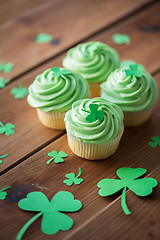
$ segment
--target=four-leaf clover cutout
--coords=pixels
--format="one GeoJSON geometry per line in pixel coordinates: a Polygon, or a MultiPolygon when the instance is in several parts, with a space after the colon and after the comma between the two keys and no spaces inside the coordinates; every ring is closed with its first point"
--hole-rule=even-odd
{"type": "Polygon", "coordinates": [[[7,195],[8,194],[4,191],[12,187],[9,186],[0,190],[0,200],[5,200],[7,195]]]}
{"type": "Polygon", "coordinates": [[[100,188],[99,193],[100,196],[108,196],[113,194],[117,192],[122,189],[123,189],[122,193],[121,204],[123,210],[126,215],[132,214],[131,213],[126,204],[126,198],[125,193],[126,195],[126,189],[128,188],[137,195],[143,197],[148,195],[152,193],[152,188],[158,185],[156,180],[152,178],[148,178],[138,179],[137,178],[144,174],[147,170],[143,168],[135,168],[135,169],[127,167],[125,167],[117,170],[117,176],[121,179],[103,179],[98,182],[97,186],[100,188]]]}
{"type": "Polygon", "coordinates": [[[23,88],[21,83],[19,83],[19,88],[15,88],[15,87],[11,89],[11,94],[14,95],[15,98],[17,99],[21,99],[25,97],[28,93],[28,89],[27,88],[23,88]]]}
{"type": "Polygon", "coordinates": [[[27,198],[23,199],[19,201],[18,206],[23,210],[29,211],[40,212],[28,221],[20,231],[17,236],[17,240],[20,240],[27,229],[36,219],[42,215],[43,215],[42,219],[41,228],[42,232],[49,235],[54,234],[61,230],[64,231],[68,230],[72,227],[74,222],[73,222],[72,218],[71,218],[61,212],[75,212],[81,209],[82,207],[82,203],[78,200],[74,199],[74,197],[70,192],[64,191],[60,191],[53,197],[51,201],[49,201],[47,197],[41,192],[32,192],[27,195],[27,198]]]}
{"type": "Polygon", "coordinates": [[[132,65],[129,65],[129,69],[125,70],[126,76],[133,76],[133,75],[137,77],[141,77],[143,72],[144,71],[140,68],[138,68],[140,67],[136,64],[132,65]]]}
{"type": "Polygon", "coordinates": [[[54,160],[55,163],[59,163],[64,162],[64,159],[62,159],[68,157],[68,156],[64,151],[60,151],[58,154],[57,151],[56,152],[55,150],[47,154],[48,156],[53,157],[51,159],[47,161],[47,164],[51,164],[49,163],[54,160]]]}
{"type": "Polygon", "coordinates": [[[79,178],[81,175],[81,168],[79,168],[79,172],[77,176],[76,177],[74,173],[70,173],[65,175],[67,179],[68,178],[69,179],[64,180],[63,183],[68,184],[66,185],[71,186],[74,182],[74,184],[78,185],[83,182],[83,179],[79,178]]]}
{"type": "Polygon", "coordinates": [[[51,74],[55,77],[57,77],[61,76],[63,78],[67,78],[64,76],[70,73],[69,71],[65,69],[60,69],[59,67],[55,67],[50,70],[54,73],[51,74]]]}
{"type": "Polygon", "coordinates": [[[90,104],[89,107],[90,111],[83,109],[81,110],[88,113],[90,113],[86,118],[87,121],[89,122],[93,122],[97,120],[103,120],[104,115],[104,111],[102,110],[98,110],[99,106],[98,104],[90,104]]]}
{"type": "Polygon", "coordinates": [[[130,44],[130,37],[128,35],[124,34],[117,34],[119,33],[115,34],[112,36],[113,41],[117,44],[121,45],[122,44],[130,44]]]}
{"type": "Polygon", "coordinates": [[[13,124],[9,123],[8,122],[5,126],[0,120],[0,134],[6,133],[4,134],[7,136],[8,136],[15,133],[15,131],[13,130],[15,127],[13,124]]]}
{"type": "Polygon", "coordinates": [[[10,82],[10,79],[5,80],[3,77],[0,77],[0,88],[4,88],[6,84],[10,82]]]}
{"type": "Polygon", "coordinates": [[[54,38],[50,35],[45,33],[42,33],[38,34],[35,38],[35,42],[42,44],[40,43],[47,43],[52,41],[53,39],[54,38]]]}
{"type": "Polygon", "coordinates": [[[155,136],[151,137],[151,139],[153,141],[151,141],[147,143],[153,148],[157,147],[155,146],[160,146],[160,137],[158,136],[155,136]]]}

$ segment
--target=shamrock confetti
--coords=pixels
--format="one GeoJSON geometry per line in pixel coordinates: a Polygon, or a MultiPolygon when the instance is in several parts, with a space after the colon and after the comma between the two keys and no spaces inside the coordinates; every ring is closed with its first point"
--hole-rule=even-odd
{"type": "Polygon", "coordinates": [[[35,38],[35,42],[40,43],[40,44],[43,43],[51,42],[53,39],[54,38],[50,35],[45,33],[42,33],[38,34],[35,38]]]}
{"type": "Polygon", "coordinates": [[[130,66],[131,65],[136,65],[137,63],[138,67],[139,68],[143,70],[145,70],[145,67],[144,66],[140,64],[135,62],[136,61],[129,60],[125,60],[121,62],[120,63],[120,68],[124,68],[125,66],[125,68],[130,66]]]}
{"type": "Polygon", "coordinates": [[[59,67],[55,67],[50,70],[54,73],[51,74],[55,77],[57,77],[61,76],[63,78],[67,78],[64,76],[70,73],[68,70],[57,68],[59,67]]]}
{"type": "MultiPolygon", "coordinates": [[[[2,159],[8,156],[9,154],[8,153],[2,156],[0,156],[0,159],[2,159]]],[[[2,164],[2,160],[0,160],[0,164],[2,164]]]]}
{"type": "Polygon", "coordinates": [[[9,123],[8,122],[5,126],[0,120],[0,134],[6,133],[4,134],[7,136],[8,136],[15,133],[15,131],[13,130],[15,127],[13,124],[9,123]]]}
{"type": "Polygon", "coordinates": [[[154,136],[150,138],[152,139],[150,140],[153,140],[147,143],[153,148],[156,148],[154,147],[159,146],[160,148],[160,137],[158,136],[154,136]]]}
{"type": "Polygon", "coordinates": [[[112,38],[115,43],[120,45],[121,44],[130,44],[130,37],[128,35],[124,34],[117,34],[119,33],[112,35],[112,38]]]}
{"type": "Polygon", "coordinates": [[[10,79],[6,79],[6,80],[2,77],[0,77],[0,88],[4,88],[6,84],[10,82],[10,79]]]}
{"type": "Polygon", "coordinates": [[[144,174],[147,170],[143,168],[135,168],[135,169],[127,167],[125,167],[117,170],[117,172],[116,172],[118,176],[121,180],[117,179],[103,179],[98,182],[97,186],[100,188],[99,193],[100,196],[108,196],[113,194],[117,192],[123,188],[121,201],[121,205],[124,212],[127,215],[131,214],[131,213],[126,204],[126,198],[125,193],[126,195],[126,189],[128,188],[132,191],[137,195],[142,197],[148,195],[152,193],[152,188],[157,186],[157,182],[155,179],[151,178],[135,179],[137,178],[144,174]]]}
{"type": "Polygon", "coordinates": [[[69,179],[64,180],[63,183],[68,184],[66,185],[70,186],[74,183],[77,185],[81,184],[83,181],[83,179],[79,178],[81,175],[81,168],[79,168],[79,173],[76,177],[74,173],[70,173],[65,175],[67,179],[68,178],[69,179]]]}
{"type": "Polygon", "coordinates": [[[12,88],[11,90],[11,94],[14,95],[15,98],[17,99],[21,99],[25,97],[28,93],[28,92],[27,88],[23,88],[21,83],[19,83],[19,88],[12,88]]]}
{"type": "Polygon", "coordinates": [[[141,77],[143,72],[143,70],[139,68],[139,67],[136,63],[135,65],[131,65],[130,64],[129,69],[125,70],[126,76],[131,76],[135,75],[137,77],[141,77]]]}
{"type": "Polygon", "coordinates": [[[49,157],[53,157],[51,159],[47,161],[47,165],[48,164],[52,163],[50,162],[54,160],[55,163],[59,163],[64,162],[64,159],[62,159],[69,156],[63,151],[60,151],[58,154],[57,151],[53,150],[55,151],[53,151],[49,153],[48,154],[49,157]]]}
{"type": "Polygon", "coordinates": [[[98,107],[98,104],[91,104],[89,105],[90,111],[88,111],[84,109],[81,110],[88,113],[90,113],[86,118],[87,121],[92,122],[96,121],[97,120],[103,120],[104,115],[104,111],[103,110],[99,110],[98,112],[99,105],[98,107]]]}
{"type": "Polygon", "coordinates": [[[0,190],[0,200],[5,200],[7,195],[8,194],[4,191],[12,187],[9,186],[0,190]]]}
{"type": "Polygon", "coordinates": [[[6,64],[3,62],[1,62],[0,65],[0,71],[5,72],[3,73],[8,73],[13,69],[14,65],[13,63],[6,63],[6,64]]]}
{"type": "Polygon", "coordinates": [[[20,240],[27,229],[36,219],[42,215],[43,215],[42,220],[41,229],[43,233],[51,235],[56,233],[61,230],[64,231],[68,230],[72,227],[74,222],[73,222],[72,218],[71,218],[61,212],[75,212],[81,209],[82,208],[82,204],[79,200],[75,200],[73,195],[69,192],[65,191],[60,191],[54,196],[50,202],[49,201],[47,197],[41,192],[32,192],[27,195],[27,198],[23,199],[19,201],[18,206],[22,209],[28,211],[32,211],[39,212],[39,213],[29,220],[23,227],[18,234],[16,240],[20,240]]]}

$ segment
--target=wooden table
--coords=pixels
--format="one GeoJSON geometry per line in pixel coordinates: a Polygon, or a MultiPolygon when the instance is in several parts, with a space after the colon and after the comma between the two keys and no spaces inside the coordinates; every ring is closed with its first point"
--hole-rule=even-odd
{"type": "Polygon", "coordinates": [[[15,99],[11,94],[11,89],[21,83],[27,88],[37,75],[49,67],[62,66],[62,60],[68,49],[81,42],[92,41],[101,41],[113,47],[119,52],[121,60],[131,59],[143,64],[155,79],[160,88],[160,5],[159,1],[141,0],[130,1],[126,0],[50,0],[46,1],[40,0],[0,0],[1,5],[0,12],[0,43],[0,60],[7,62],[13,62],[15,66],[13,70],[7,74],[0,73],[0,75],[11,79],[10,83],[0,90],[0,119],[3,123],[12,122],[15,126],[15,134],[8,136],[0,135],[0,155],[9,154],[0,166],[0,189],[9,186],[13,187],[8,192],[6,200],[0,201],[0,239],[5,240],[15,239],[18,232],[22,227],[34,214],[21,210],[17,204],[20,199],[25,198],[30,191],[42,191],[49,199],[60,190],[69,191],[83,203],[83,209],[70,215],[74,221],[74,225],[72,229],[66,232],[62,231],[54,235],[45,235],[40,231],[41,218],[34,222],[26,232],[23,239],[35,240],[46,239],[71,239],[76,240],[80,239],[111,240],[139,240],[160,239],[160,189],[158,185],[149,197],[140,198],[128,189],[127,193],[127,204],[132,212],[131,216],[126,216],[121,209],[121,193],[111,197],[102,198],[98,194],[97,182],[103,178],[116,178],[116,170],[121,167],[140,167],[148,169],[146,176],[150,176],[160,181],[160,147],[152,148],[148,145],[150,137],[160,134],[160,99],[156,103],[150,120],[140,127],[134,128],[126,128],[118,150],[114,155],[105,160],[99,161],[88,161],[75,156],[68,147],[65,131],[58,131],[45,128],[39,121],[35,110],[28,105],[26,99],[15,99]],[[66,173],[77,172],[80,167],[84,181],[81,185],[66,186],[63,182],[66,173]],[[57,164],[53,162],[49,165],[45,164],[48,159],[47,152],[64,150],[68,155],[63,164],[57,164]],[[34,37],[42,31],[52,35],[58,44],[51,43],[39,44],[35,43],[34,37]],[[117,45],[111,40],[114,33],[128,34],[131,38],[131,45],[117,45]]]}

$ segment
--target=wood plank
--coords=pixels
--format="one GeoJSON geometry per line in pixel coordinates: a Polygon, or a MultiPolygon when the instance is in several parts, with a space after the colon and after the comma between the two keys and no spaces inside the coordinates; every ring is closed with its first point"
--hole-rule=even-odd
{"type": "Polygon", "coordinates": [[[6,62],[12,62],[15,64],[15,68],[6,76],[10,78],[14,78],[28,70],[36,66],[49,58],[50,58],[81,40],[115,22],[145,5],[151,2],[150,0],[137,0],[133,1],[123,0],[107,0],[109,1],[101,0],[100,1],[94,0],[79,1],[69,0],[58,0],[54,1],[50,1],[48,4],[33,11],[28,12],[17,18],[4,24],[0,27],[1,45],[0,56],[3,56],[2,60],[6,62]],[[52,35],[56,39],[60,40],[60,44],[55,46],[53,43],[43,44],[38,44],[34,42],[33,37],[42,32],[45,32],[52,35]]]}

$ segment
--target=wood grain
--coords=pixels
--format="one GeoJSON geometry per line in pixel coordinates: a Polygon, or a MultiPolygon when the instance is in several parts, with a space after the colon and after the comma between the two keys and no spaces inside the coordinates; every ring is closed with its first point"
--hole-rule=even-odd
{"type": "Polygon", "coordinates": [[[31,10],[8,22],[0,27],[1,44],[0,55],[5,62],[13,62],[15,65],[14,69],[6,77],[13,78],[36,66],[49,58],[50,58],[70,47],[77,42],[100,30],[140,8],[146,4],[153,1],[147,0],[138,0],[132,1],[124,0],[118,1],[120,0],[87,0],[83,1],[67,0],[58,0],[54,1],[50,1],[41,7],[31,10]],[[34,37],[41,32],[45,32],[52,35],[54,38],[59,40],[61,43],[55,46],[54,43],[38,44],[34,42],[34,37]]]}

